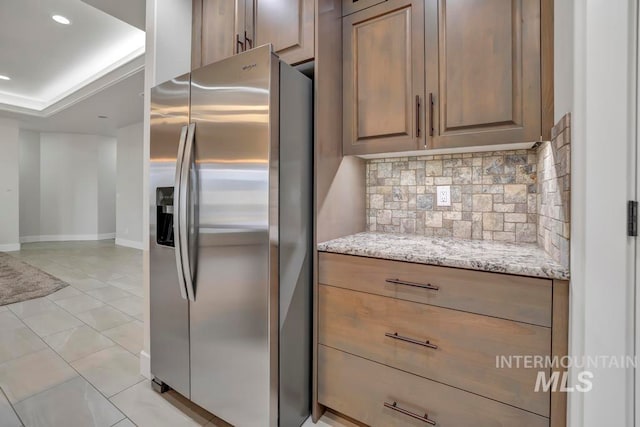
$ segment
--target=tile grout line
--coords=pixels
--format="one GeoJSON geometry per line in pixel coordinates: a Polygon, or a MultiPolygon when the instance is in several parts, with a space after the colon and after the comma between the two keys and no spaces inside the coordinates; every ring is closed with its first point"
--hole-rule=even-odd
{"type": "MultiPolygon", "coordinates": [[[[52,351],[66,364],[77,374],[76,376],[60,383],[47,388],[33,395],[16,402],[16,404],[50,390],[61,385],[73,380],[77,378],[82,378],[91,387],[99,394],[104,398],[125,417],[119,420],[116,424],[129,417],[116,405],[112,402],[110,397],[104,394],[76,369],[68,362],[54,349],[41,337],[27,325],[25,323],[25,326],[41,339],[48,348],[48,349],[52,351]]],[[[124,389],[118,392],[111,396],[112,397],[146,380],[144,379],[135,384],[124,389]]],[[[85,358],[104,350],[106,350],[102,349],[83,357],[77,360],[85,358]]],[[[15,360],[21,357],[31,354],[46,350],[47,349],[43,349],[38,351],[32,352],[14,359],[15,360]]],[[[120,347],[124,350],[131,354],[131,353],[115,342],[114,345],[120,347]]],[[[17,415],[17,413],[13,407],[13,405],[7,397],[7,400],[14,410],[17,415]]],[[[11,313],[19,320],[24,324],[20,318],[14,313],[11,313]]],[[[4,395],[4,390],[0,387],[0,388],[4,395]]],[[[64,331],[67,331],[75,328],[71,328],[64,331]]],[[[24,424],[19,416],[20,421],[24,424]]],[[[59,332],[64,332],[63,330],[59,332]]]]}
{"type": "MultiPolygon", "coordinates": [[[[140,355],[130,351],[130,350],[116,342],[108,336],[103,333],[107,331],[136,321],[140,322],[138,319],[120,310],[116,307],[112,305],[107,302],[98,300],[85,292],[74,287],[75,289],[84,294],[99,301],[104,305],[97,307],[75,314],[67,310],[63,307],[59,305],[53,300],[48,299],[57,306],[69,314],[79,321],[82,322],[83,326],[87,326],[99,334],[114,342],[114,344],[119,345],[126,351],[137,357],[140,355]],[[130,319],[128,321],[114,326],[103,331],[98,330],[81,319],[77,315],[89,312],[90,311],[101,308],[106,306],[110,307],[112,308],[125,316],[130,319]]],[[[67,331],[81,327],[82,326],[76,326],[55,333],[47,335],[48,336],[67,331]]],[[[116,287],[111,285],[107,285],[118,289],[120,289],[116,287]]],[[[44,341],[44,337],[40,337],[43,341],[44,341]]],[[[69,284],[70,287],[74,285],[69,284]]],[[[41,298],[47,298],[47,296],[41,298]]],[[[14,313],[13,314],[17,316],[18,316],[14,313]]]]}
{"type": "MultiPolygon", "coordinates": [[[[137,358],[138,356],[110,338],[78,318],[75,314],[68,311],[54,301],[48,298],[51,294],[39,298],[46,299],[57,307],[63,310],[82,323],[82,325],[66,329],[44,336],[41,336],[37,333],[28,325],[24,322],[23,318],[20,317],[7,306],[7,310],[23,325],[38,337],[45,345],[48,349],[52,351],[69,367],[77,374],[76,376],[53,386],[45,389],[33,395],[21,400],[15,403],[19,403],[27,399],[31,398],[77,378],[81,378],[100,395],[108,401],[124,417],[116,422],[112,427],[125,420],[129,420],[133,425],[138,426],[110,399],[121,393],[147,380],[146,378],[145,378],[126,388],[116,393],[109,397],[104,394],[99,390],[85,377],[69,362],[62,357],[59,353],[44,340],[46,336],[50,336],[59,333],[86,326],[113,342],[113,346],[102,349],[81,358],[77,359],[78,360],[88,357],[106,349],[116,346],[137,358]]],[[[129,321],[114,327],[114,328],[139,320],[121,311],[115,307],[105,302],[93,297],[80,289],[76,288],[65,280],[62,280],[67,284],[77,290],[81,293],[102,302],[104,307],[107,305],[129,318],[129,321]]],[[[0,389],[7,399],[7,401],[23,426],[25,425],[21,418],[18,414],[13,405],[4,392],[4,391],[0,386],[0,389]]],[[[5,361],[1,365],[10,361],[16,360],[22,357],[42,351],[46,350],[46,348],[44,349],[28,353],[12,359],[5,361]]],[[[117,287],[105,283],[98,279],[94,279],[103,283],[107,286],[117,287]]],[[[86,311],[81,312],[77,314],[85,313],[86,311]]],[[[53,276],[61,280],[58,276],[53,276]]],[[[36,268],[40,269],[40,267],[33,266],[36,268]]]]}
{"type": "Polygon", "coordinates": [[[13,403],[11,402],[1,386],[0,387],[0,391],[10,406],[16,417],[23,427],[25,426],[25,424],[21,417],[16,410],[13,403]]]}
{"type": "MultiPolygon", "coordinates": [[[[90,295],[85,291],[83,291],[75,287],[71,284],[67,284],[72,287],[81,293],[85,295],[95,299],[104,305],[97,307],[84,311],[77,313],[73,313],[58,304],[57,304],[56,300],[52,300],[48,297],[54,293],[47,296],[40,298],[45,298],[56,305],[56,306],[69,314],[75,318],[83,324],[87,326],[96,332],[104,336],[103,332],[135,321],[140,321],[134,316],[132,316],[120,310],[116,307],[110,304],[106,301],[102,301],[90,295]],[[79,314],[87,313],[87,312],[104,307],[106,306],[110,307],[129,318],[128,321],[110,328],[101,331],[95,328],[78,317],[79,314]]],[[[47,335],[48,336],[74,329],[82,326],[74,326],[74,327],[59,331],[55,333],[47,335]]],[[[107,287],[108,285],[117,289],[121,289],[111,285],[109,285],[104,282],[107,287]]],[[[137,356],[136,354],[131,352],[126,348],[124,349],[137,356]]],[[[19,316],[12,312],[17,318],[19,316]]],[[[18,319],[22,321],[22,317],[18,319]]],[[[40,337],[44,341],[44,337],[40,337]]],[[[132,297],[136,295],[131,294],[132,297]]],[[[107,338],[111,339],[110,337],[106,336],[107,338]]],[[[102,289],[101,287],[96,289],[102,289]]],[[[63,299],[69,299],[68,297],[63,299]]],[[[32,315],[27,317],[33,317],[32,315]]],[[[57,278],[61,281],[62,279],[57,278]]],[[[126,293],[127,291],[122,290],[126,293]]],[[[73,296],[69,298],[74,298],[73,296]]],[[[123,298],[128,298],[127,296],[123,298]]],[[[11,311],[9,307],[9,311],[11,311]]],[[[76,296],[82,296],[78,295],[76,296]]],[[[38,313],[43,314],[44,313],[38,313]]]]}
{"type": "MultiPolygon", "coordinates": [[[[83,325],[77,326],[59,331],[45,336],[41,336],[36,332],[20,318],[17,314],[12,311],[7,307],[7,308],[12,314],[14,316],[28,329],[33,333],[52,351],[59,356],[61,360],[65,363],[72,369],[81,377],[86,381],[94,388],[93,384],[78,371],[70,364],[73,362],[69,362],[63,358],[61,354],[52,347],[45,341],[45,337],[54,335],[58,333],[69,331],[73,329],[76,329],[83,326],[87,326],[103,336],[113,342],[115,346],[119,347],[128,353],[137,356],[116,342],[112,341],[110,337],[106,336],[99,331],[96,330],[89,325],[85,323],[80,319],[77,318],[74,314],[69,312],[62,307],[56,304],[57,308],[58,307],[72,316],[83,323],[83,325]]],[[[12,359],[6,361],[1,364],[0,365],[7,363],[7,362],[15,360],[25,356],[46,350],[44,349],[28,353],[12,359]]],[[[88,355],[80,358],[76,360],[76,361],[93,355],[110,347],[99,350],[88,355]]],[[[96,388],[96,391],[102,395],[109,401],[109,397],[103,394],[96,388]]],[[[39,394],[43,391],[51,389],[49,388],[35,394],[39,394]]],[[[48,300],[54,304],[55,301],[48,300]]],[[[46,296],[40,298],[48,298],[46,296]]],[[[32,315],[27,317],[33,317],[32,315]]],[[[64,384],[66,381],[60,384],[64,384]]],[[[117,310],[114,306],[113,308],[117,310]]],[[[131,387],[127,387],[127,389],[129,388],[131,387]]],[[[115,393],[117,394],[121,392],[115,393]]],[[[71,286],[73,285],[68,285],[71,286]]],[[[79,291],[82,292],[84,291],[79,291]]],[[[125,314],[127,313],[122,313],[125,314]]],[[[137,384],[140,382],[136,383],[137,384]]]]}
{"type": "MultiPolygon", "coordinates": [[[[109,397],[105,395],[99,390],[85,377],[67,361],[52,347],[41,337],[26,324],[24,325],[43,341],[47,348],[53,352],[66,364],[74,371],[76,372],[77,376],[82,378],[96,390],[97,392],[108,400],[109,400],[109,397]]],[[[45,389],[29,397],[16,402],[19,403],[29,398],[37,395],[45,391],[49,390],[76,378],[71,378],[68,380],[64,381],[61,383],[45,389]]],[[[11,360],[16,360],[22,357],[44,351],[48,349],[42,349],[42,350],[35,351],[11,360]]],[[[88,357],[106,349],[111,347],[107,347],[107,348],[99,350],[81,358],[77,359],[78,360],[88,357]]],[[[123,350],[128,351],[118,344],[114,342],[114,346],[121,347],[123,350]]],[[[60,332],[68,331],[75,328],[71,328],[60,332]]],[[[9,361],[1,363],[0,365],[7,363],[9,361]]]]}
{"type": "MultiPolygon", "coordinates": [[[[55,301],[47,298],[54,293],[38,298],[45,299],[54,304],[56,308],[58,308],[70,315],[82,323],[81,325],[77,325],[72,327],[60,330],[53,333],[42,336],[30,327],[24,320],[28,318],[37,316],[47,313],[45,311],[31,315],[32,316],[21,317],[10,308],[8,306],[13,304],[7,305],[7,310],[25,327],[35,334],[44,344],[61,357],[64,361],[70,365],[61,355],[46,342],[45,338],[60,333],[77,329],[83,326],[87,326],[95,332],[105,337],[129,353],[139,358],[139,356],[113,340],[110,337],[103,334],[104,331],[100,331],[94,328],[72,313],[67,310],[63,307],[59,305],[55,301]]],[[[139,320],[117,309],[116,307],[109,305],[109,306],[130,319],[126,322],[115,326],[113,328],[105,329],[105,331],[139,320]]],[[[1,366],[3,364],[43,350],[37,350],[6,360],[0,364],[1,366]]],[[[76,314],[81,314],[93,310],[92,309],[76,314]]],[[[74,287],[78,291],[86,295],[86,293],[74,287]]],[[[29,300],[21,301],[22,302],[32,301],[33,299],[29,300]]],[[[103,306],[94,308],[95,309],[100,308],[103,306]]],[[[69,286],[73,287],[70,283],[69,286]]]]}

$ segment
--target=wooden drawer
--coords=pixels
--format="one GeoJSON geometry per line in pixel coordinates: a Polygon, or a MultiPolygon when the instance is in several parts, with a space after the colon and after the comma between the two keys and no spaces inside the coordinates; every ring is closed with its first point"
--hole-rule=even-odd
{"type": "Polygon", "coordinates": [[[384,407],[385,402],[389,404],[396,402],[397,407],[422,417],[426,413],[436,426],[451,427],[515,427],[549,427],[549,419],[502,403],[435,382],[321,345],[318,350],[318,399],[320,403],[357,420],[373,427],[380,426],[388,427],[399,426],[428,426],[427,422],[415,419],[406,414],[384,407]]]}
{"type": "Polygon", "coordinates": [[[549,416],[549,392],[534,392],[538,369],[527,369],[523,368],[501,369],[496,368],[496,358],[500,356],[523,355],[550,356],[551,332],[550,328],[543,327],[421,304],[328,286],[319,285],[319,312],[318,339],[319,343],[472,392],[545,416],[549,416]],[[403,341],[399,337],[411,338],[414,342],[403,341]],[[399,338],[385,335],[398,333],[399,338]],[[424,345],[428,339],[429,346],[424,345]]]}
{"type": "Polygon", "coordinates": [[[319,283],[412,301],[513,320],[547,327],[551,327],[552,291],[552,284],[551,280],[427,265],[321,252],[319,252],[319,283]]]}

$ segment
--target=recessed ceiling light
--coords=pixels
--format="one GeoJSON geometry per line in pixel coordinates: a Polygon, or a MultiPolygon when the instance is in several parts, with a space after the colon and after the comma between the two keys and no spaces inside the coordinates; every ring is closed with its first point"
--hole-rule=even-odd
{"type": "Polygon", "coordinates": [[[96,117],[98,117],[98,118],[102,119],[106,119],[109,117],[105,115],[100,115],[96,117]]]}
{"type": "Polygon", "coordinates": [[[5,75],[0,75],[0,80],[11,80],[11,78],[5,75]]]}
{"type": "Polygon", "coordinates": [[[53,15],[52,18],[55,21],[61,24],[65,25],[69,25],[71,22],[69,19],[61,15],[53,15]]]}

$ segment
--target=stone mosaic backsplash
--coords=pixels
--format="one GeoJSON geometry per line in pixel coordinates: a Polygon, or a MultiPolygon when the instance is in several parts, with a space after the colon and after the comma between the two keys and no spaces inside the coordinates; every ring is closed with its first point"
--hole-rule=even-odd
{"type": "Polygon", "coordinates": [[[538,234],[538,244],[557,262],[565,267],[569,266],[570,221],[571,179],[570,168],[571,158],[570,154],[571,138],[571,117],[568,113],[552,128],[552,141],[543,143],[538,149],[538,171],[539,185],[538,210],[539,215],[538,234]]]}
{"type": "Polygon", "coordinates": [[[523,150],[395,158],[368,160],[366,166],[366,185],[367,229],[373,231],[416,234],[430,236],[517,242],[536,242],[538,238],[537,226],[538,222],[537,179],[538,156],[535,149],[523,150]],[[451,192],[451,207],[437,206],[436,186],[449,185],[451,192]]]}

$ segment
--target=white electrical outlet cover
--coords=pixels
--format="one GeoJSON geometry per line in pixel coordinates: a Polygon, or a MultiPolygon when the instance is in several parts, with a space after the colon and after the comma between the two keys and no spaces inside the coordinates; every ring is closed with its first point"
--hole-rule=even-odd
{"type": "Polygon", "coordinates": [[[450,186],[437,186],[436,190],[437,206],[451,206],[451,201],[450,186]]]}

